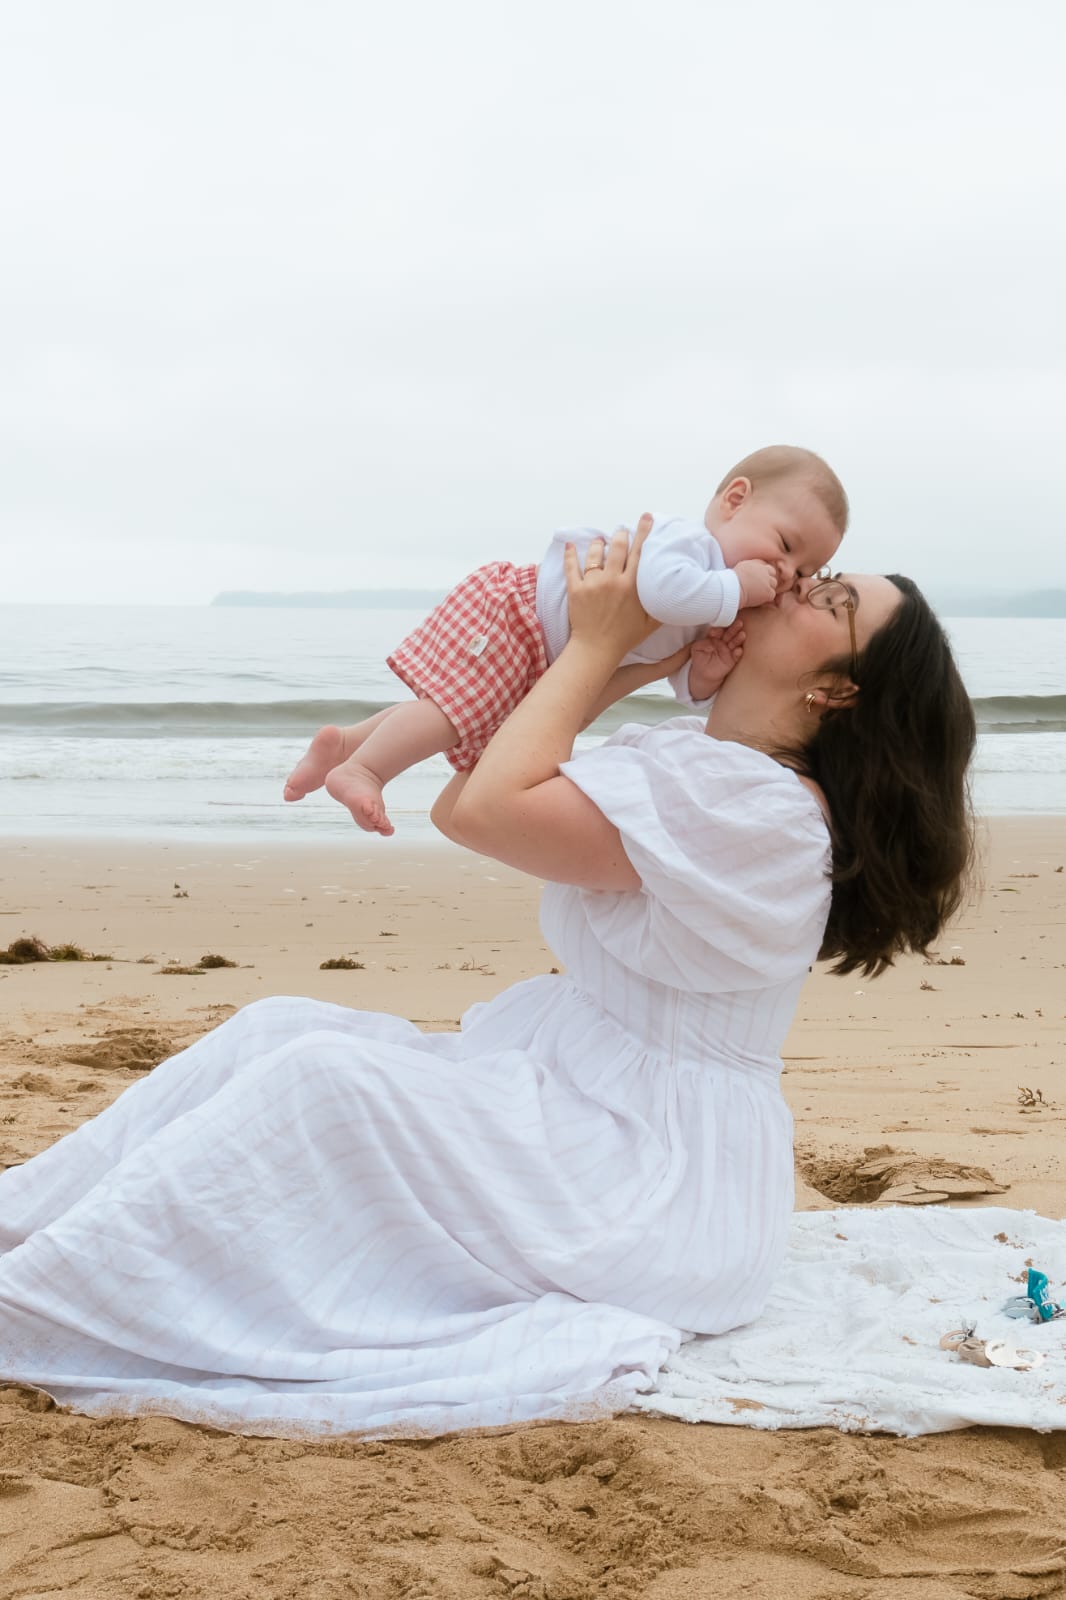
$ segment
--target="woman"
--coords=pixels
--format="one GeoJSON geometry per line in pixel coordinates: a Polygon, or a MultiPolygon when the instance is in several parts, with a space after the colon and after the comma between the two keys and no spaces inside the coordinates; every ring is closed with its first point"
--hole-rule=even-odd
{"type": "MultiPolygon", "coordinates": [[[[640,538],[617,537],[581,575],[571,552],[572,641],[493,741],[475,771],[448,787],[434,817],[453,838],[548,879],[543,925],[569,976],[533,979],[468,1012],[460,1036],[426,1036],[395,1018],[286,998],[254,1004],[132,1088],[101,1115],[0,1183],[0,1377],[34,1383],[81,1410],[149,1409],[248,1431],[443,1429],[551,1416],[626,1403],[688,1334],[722,1331],[757,1317],[782,1254],[792,1197],[791,1119],[779,1088],[779,1049],[808,969],[821,950],[843,970],[877,971],[902,950],[924,948],[957,904],[970,851],[964,775],[973,742],[973,718],[941,629],[907,580],[865,577],[820,586],[807,579],[746,620],[747,644],[720,691],[706,730],[695,718],[621,731],[607,747],[571,761],[572,743],[620,658],[653,627],[635,595],[640,538]]],[[[731,667],[740,641],[718,644],[731,667]]]]}

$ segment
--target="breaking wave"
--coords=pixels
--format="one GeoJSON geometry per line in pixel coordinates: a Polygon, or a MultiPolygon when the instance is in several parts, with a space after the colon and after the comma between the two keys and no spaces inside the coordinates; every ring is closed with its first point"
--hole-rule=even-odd
{"type": "MultiPolygon", "coordinates": [[[[0,706],[0,733],[15,735],[56,735],[95,738],[283,738],[308,736],[321,725],[355,723],[384,708],[388,701],[309,698],[268,701],[67,701],[29,702],[0,706]]],[[[984,733],[1049,733],[1066,731],[1066,694],[981,697],[973,702],[979,728],[984,733]]],[[[596,733],[606,734],[626,721],[657,722],[678,714],[680,708],[664,695],[636,695],[611,708],[593,725],[596,733]]]]}

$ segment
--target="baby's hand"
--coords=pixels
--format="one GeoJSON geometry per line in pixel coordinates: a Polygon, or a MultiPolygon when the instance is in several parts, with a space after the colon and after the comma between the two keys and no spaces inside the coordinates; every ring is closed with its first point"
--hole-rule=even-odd
{"type": "Polygon", "coordinates": [[[688,685],[691,698],[695,701],[703,701],[715,695],[725,678],[742,656],[745,636],[743,623],[739,618],[726,628],[713,628],[692,644],[688,685]]]}
{"type": "Polygon", "coordinates": [[[762,605],[772,602],[776,596],[778,576],[776,568],[769,563],[758,559],[740,560],[733,569],[740,583],[740,609],[762,605]]]}

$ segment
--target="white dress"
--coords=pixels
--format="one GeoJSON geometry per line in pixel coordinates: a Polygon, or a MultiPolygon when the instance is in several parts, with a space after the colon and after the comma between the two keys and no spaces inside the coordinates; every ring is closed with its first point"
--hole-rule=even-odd
{"type": "Polygon", "coordinates": [[[283,997],[253,1004],[129,1089],[106,1111],[0,1181],[0,1378],[34,1384],[82,1412],[152,1411],[254,1433],[436,1431],[617,1408],[645,1388],[688,1333],[724,1331],[757,1317],[784,1251],[792,1198],[791,1117],[779,1089],[780,1045],[821,938],[828,905],[826,828],[814,799],[795,776],[761,754],[707,737],[696,718],[629,728],[564,769],[619,827],[643,889],[604,894],[553,886],[543,896],[544,933],[569,970],[518,984],[466,1014],[460,1035],[424,1035],[402,1019],[283,997]]]}

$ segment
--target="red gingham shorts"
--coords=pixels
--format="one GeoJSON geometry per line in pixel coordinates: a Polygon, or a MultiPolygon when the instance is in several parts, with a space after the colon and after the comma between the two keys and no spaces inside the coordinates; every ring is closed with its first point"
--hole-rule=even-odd
{"type": "Polygon", "coordinates": [[[503,561],[485,565],[464,579],[387,658],[387,665],[420,698],[430,699],[444,712],[459,733],[459,742],[444,754],[457,772],[473,768],[494,732],[547,669],[545,643],[535,606],[537,566],[519,567],[503,561]]]}

